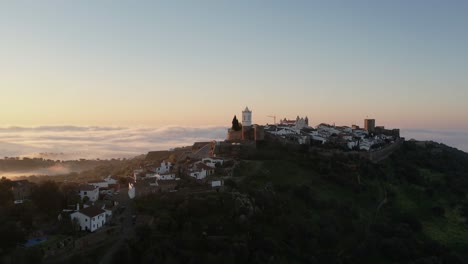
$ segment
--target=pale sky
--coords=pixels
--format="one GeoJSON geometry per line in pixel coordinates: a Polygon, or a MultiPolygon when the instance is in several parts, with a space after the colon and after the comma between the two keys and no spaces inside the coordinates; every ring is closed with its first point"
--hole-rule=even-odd
{"type": "Polygon", "coordinates": [[[468,2],[423,0],[367,1],[220,1],[132,1],[12,0],[0,2],[0,126],[80,125],[151,126],[180,125],[229,125],[234,114],[240,115],[246,105],[253,110],[253,122],[261,124],[274,121],[267,115],[291,118],[308,115],[312,125],[324,122],[343,125],[362,124],[366,116],[377,119],[377,124],[389,127],[451,129],[468,130],[468,2]]]}

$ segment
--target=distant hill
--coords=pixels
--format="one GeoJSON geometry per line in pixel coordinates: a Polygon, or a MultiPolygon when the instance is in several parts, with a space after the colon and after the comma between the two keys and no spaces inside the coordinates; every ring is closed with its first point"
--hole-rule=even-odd
{"type": "Polygon", "coordinates": [[[158,262],[189,263],[434,263],[468,263],[468,198],[468,154],[438,143],[414,141],[405,143],[388,158],[378,163],[373,163],[361,158],[337,154],[330,157],[304,152],[291,152],[280,147],[243,161],[234,171],[234,177],[225,180],[226,191],[194,194],[189,197],[175,193],[159,194],[136,200],[139,213],[154,216],[154,223],[137,227],[137,238],[129,242],[114,258],[123,261],[131,259],[134,263],[158,262]]]}

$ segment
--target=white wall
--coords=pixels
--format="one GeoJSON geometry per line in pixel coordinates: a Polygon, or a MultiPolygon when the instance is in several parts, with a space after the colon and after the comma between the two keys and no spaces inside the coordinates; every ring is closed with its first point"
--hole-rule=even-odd
{"type": "Polygon", "coordinates": [[[191,172],[190,175],[190,176],[195,178],[198,179],[202,179],[207,178],[205,177],[211,175],[211,171],[206,170],[202,169],[203,170],[191,172]]]}
{"type": "Polygon", "coordinates": [[[103,182],[99,182],[87,183],[90,185],[100,188],[108,188],[109,183],[104,181],[103,182]]]}
{"type": "Polygon", "coordinates": [[[88,197],[90,201],[92,201],[93,202],[98,200],[99,196],[99,188],[97,188],[91,191],[86,190],[80,190],[80,192],[79,194],[82,200],[84,197],[88,197]]]}
{"type": "Polygon", "coordinates": [[[159,180],[174,180],[176,178],[175,175],[176,174],[161,174],[163,175],[159,175],[159,180]]]}
{"type": "Polygon", "coordinates": [[[70,215],[72,220],[77,219],[81,230],[88,230],[91,232],[93,232],[98,229],[102,227],[106,222],[106,213],[104,212],[92,218],[89,217],[85,215],[78,211],[79,212],[75,212],[70,215]]]}
{"type": "Polygon", "coordinates": [[[105,212],[96,216],[91,219],[91,232],[93,232],[98,229],[102,227],[106,222],[106,214],[105,212]]]}
{"type": "Polygon", "coordinates": [[[72,220],[77,219],[81,230],[86,230],[86,227],[88,227],[88,230],[91,230],[89,225],[91,221],[90,222],[90,218],[83,214],[79,212],[75,212],[70,215],[72,220]]]}
{"type": "Polygon", "coordinates": [[[165,173],[170,171],[171,163],[169,162],[162,162],[160,167],[156,168],[156,171],[154,172],[161,174],[161,173],[165,173]]]}
{"type": "Polygon", "coordinates": [[[203,161],[202,162],[208,166],[213,167],[211,168],[215,168],[216,167],[216,163],[219,163],[221,165],[223,164],[224,160],[220,159],[205,158],[201,160],[203,161]]]}
{"type": "Polygon", "coordinates": [[[103,180],[109,184],[117,184],[118,182],[119,181],[110,177],[112,176],[109,176],[103,180]]]}

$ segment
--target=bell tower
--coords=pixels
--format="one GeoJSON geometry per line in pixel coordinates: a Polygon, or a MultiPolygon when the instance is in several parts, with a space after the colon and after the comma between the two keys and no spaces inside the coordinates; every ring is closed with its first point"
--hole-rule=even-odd
{"type": "Polygon", "coordinates": [[[246,107],[242,113],[242,126],[251,126],[252,124],[252,118],[251,120],[252,115],[252,111],[247,108],[249,107],[246,107]]]}

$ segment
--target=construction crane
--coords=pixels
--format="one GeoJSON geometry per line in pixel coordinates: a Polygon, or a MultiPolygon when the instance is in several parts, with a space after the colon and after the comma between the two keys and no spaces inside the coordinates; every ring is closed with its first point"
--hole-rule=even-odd
{"type": "Polygon", "coordinates": [[[274,119],[274,125],[276,125],[276,116],[274,115],[269,115],[271,116],[266,116],[272,118],[274,119]]]}

